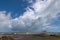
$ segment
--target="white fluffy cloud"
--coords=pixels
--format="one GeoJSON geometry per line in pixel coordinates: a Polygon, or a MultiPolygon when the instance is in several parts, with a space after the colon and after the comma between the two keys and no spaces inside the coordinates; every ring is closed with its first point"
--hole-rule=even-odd
{"type": "Polygon", "coordinates": [[[11,24],[10,15],[5,15],[6,11],[0,11],[0,31],[2,32],[6,31],[10,31],[11,24]]]}
{"type": "MultiPolygon", "coordinates": [[[[30,5],[32,6],[28,6],[26,9],[26,13],[25,11],[24,14],[21,16],[17,18],[13,19],[12,20],[8,14],[7,16],[4,14],[2,14],[6,12],[2,12],[0,15],[0,23],[1,27],[0,28],[3,27],[8,27],[8,30],[10,27],[11,30],[23,32],[37,32],[41,31],[46,30],[56,29],[59,28],[53,25],[52,27],[51,23],[55,20],[56,20],[58,16],[57,17],[59,10],[60,12],[60,1],[58,0],[43,0],[45,1],[39,0],[34,0],[36,1],[32,4],[30,5]],[[31,7],[31,8],[30,9],[30,7],[31,7]],[[32,8],[34,9],[31,9],[32,8]],[[2,24],[3,24],[3,25],[2,26],[2,24]]],[[[32,1],[32,0],[28,2],[30,3],[34,1],[32,1]]],[[[53,31],[54,30],[52,30],[52,31],[53,31]]]]}

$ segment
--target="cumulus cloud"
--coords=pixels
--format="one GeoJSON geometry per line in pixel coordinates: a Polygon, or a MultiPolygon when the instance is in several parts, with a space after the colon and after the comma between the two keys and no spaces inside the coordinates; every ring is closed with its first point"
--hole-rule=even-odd
{"type": "Polygon", "coordinates": [[[1,16],[0,21],[1,28],[2,27],[6,27],[4,26],[9,27],[6,29],[9,29],[13,31],[26,32],[38,32],[46,30],[48,31],[51,30],[53,31],[53,29],[57,29],[60,28],[53,25],[51,25],[53,21],[54,23],[54,20],[57,20],[58,16],[57,16],[60,10],[60,1],[58,0],[42,0],[44,1],[40,0],[35,0],[35,2],[32,1],[34,0],[29,0],[29,3],[33,3],[31,5],[26,8],[26,13],[25,11],[23,15],[18,17],[18,18],[13,19],[12,20],[10,16],[6,16],[6,15],[2,13],[0,16],[1,16]],[[1,22],[1,20],[2,20],[2,21],[1,22]],[[2,25],[3,24],[5,25],[2,25]]]}
{"type": "MultiPolygon", "coordinates": [[[[33,33],[34,31],[41,31],[41,30],[50,29],[50,28],[52,29],[52,28],[57,29],[57,27],[51,26],[51,23],[57,18],[57,15],[60,10],[59,3],[60,1],[59,0],[44,0],[43,2],[42,0],[35,0],[35,3],[32,4],[31,6],[27,7],[26,12],[24,12],[24,14],[18,18],[15,19],[12,21],[12,25],[13,25],[13,30],[19,30],[19,31],[22,30],[22,31],[28,31],[29,33],[31,30],[33,33]],[[33,9],[30,9],[33,8],[33,9]],[[30,8],[30,7],[32,7],[30,8]],[[16,22],[14,23],[14,22],[16,22]],[[17,23],[17,24],[16,24],[17,23]],[[16,24],[16,25],[15,24],[16,24]],[[15,29],[14,29],[15,28],[15,29]]],[[[30,1],[31,4],[32,0],[30,1]]]]}
{"type": "Polygon", "coordinates": [[[10,30],[11,24],[10,15],[5,15],[6,11],[0,11],[0,32],[5,32],[3,31],[7,32],[5,31],[10,31],[9,28],[10,30]]]}

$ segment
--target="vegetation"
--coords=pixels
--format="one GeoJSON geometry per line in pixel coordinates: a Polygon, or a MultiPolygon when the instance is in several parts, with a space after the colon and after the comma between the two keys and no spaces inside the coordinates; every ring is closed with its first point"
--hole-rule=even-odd
{"type": "Polygon", "coordinates": [[[12,37],[8,36],[2,36],[0,39],[1,40],[14,40],[12,37]]]}
{"type": "Polygon", "coordinates": [[[26,35],[28,34],[20,35],[22,34],[18,34],[12,35],[14,34],[8,35],[2,36],[1,35],[0,40],[60,40],[60,35],[50,34],[52,35],[50,35],[43,33],[39,34],[30,34],[26,35]]]}

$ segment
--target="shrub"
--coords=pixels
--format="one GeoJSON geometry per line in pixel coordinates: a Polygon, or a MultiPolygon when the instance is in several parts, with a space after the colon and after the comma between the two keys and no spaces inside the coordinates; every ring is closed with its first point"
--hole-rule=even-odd
{"type": "Polygon", "coordinates": [[[0,39],[1,40],[15,40],[10,36],[2,36],[0,39]]]}

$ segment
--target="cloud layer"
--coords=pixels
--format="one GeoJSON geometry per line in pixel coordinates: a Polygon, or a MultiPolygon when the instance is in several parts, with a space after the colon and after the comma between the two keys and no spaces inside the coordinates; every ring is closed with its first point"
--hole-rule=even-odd
{"type": "Polygon", "coordinates": [[[54,24],[52,25],[52,22],[56,21],[56,20],[59,20],[57,19],[59,17],[58,15],[60,11],[60,1],[59,0],[44,0],[43,2],[42,0],[35,0],[35,2],[33,2],[33,0],[30,0],[28,1],[29,3],[33,3],[31,5],[26,8],[26,12],[24,12],[24,14],[18,17],[19,18],[11,19],[10,13],[8,15],[5,15],[6,11],[0,11],[0,31],[7,31],[8,32],[8,31],[17,31],[17,32],[40,32],[40,31],[44,31],[45,29],[46,31],[56,31],[59,27],[55,26],[54,24]],[[7,31],[7,30],[9,30],[7,31]]]}

